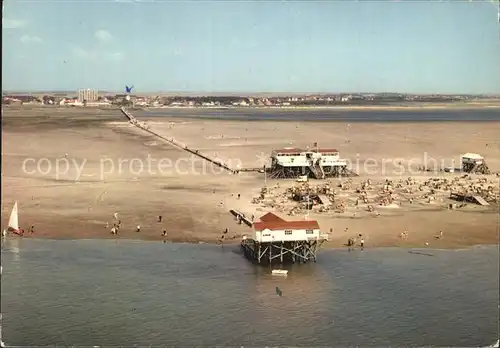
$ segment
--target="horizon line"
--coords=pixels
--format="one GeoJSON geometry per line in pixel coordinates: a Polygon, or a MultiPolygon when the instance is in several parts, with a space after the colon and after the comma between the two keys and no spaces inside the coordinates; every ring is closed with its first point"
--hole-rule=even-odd
{"type": "MultiPolygon", "coordinates": [[[[150,91],[136,92],[132,91],[131,94],[138,95],[144,94],[149,95],[166,95],[202,97],[233,96],[249,97],[254,96],[310,96],[333,95],[345,94],[352,95],[373,95],[388,94],[409,95],[428,96],[432,95],[449,96],[463,95],[470,96],[483,96],[500,97],[500,92],[483,92],[479,93],[463,92],[427,92],[423,93],[407,92],[393,92],[389,91],[381,92],[354,92],[350,91],[340,92],[288,92],[284,91],[280,92],[269,92],[263,91],[259,92],[253,91],[216,91],[212,92],[202,91],[150,91]]],[[[70,94],[71,93],[78,93],[78,89],[30,90],[2,89],[2,96],[6,94],[39,94],[62,93],[70,94]]],[[[94,89],[98,91],[98,95],[102,93],[127,94],[125,91],[120,91],[95,88],[79,88],[82,89],[94,89]]]]}

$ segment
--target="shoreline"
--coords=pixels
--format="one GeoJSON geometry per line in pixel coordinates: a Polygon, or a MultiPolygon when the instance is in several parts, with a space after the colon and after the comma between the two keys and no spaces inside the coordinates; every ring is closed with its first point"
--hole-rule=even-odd
{"type": "Polygon", "coordinates": [[[500,105],[486,105],[480,104],[456,105],[450,104],[452,105],[396,105],[392,106],[382,105],[373,105],[359,106],[355,105],[349,106],[338,105],[326,106],[256,106],[242,107],[224,106],[218,107],[196,106],[173,106],[151,107],[141,107],[135,106],[136,109],[143,109],[148,111],[157,110],[168,110],[172,109],[179,110],[191,110],[195,109],[208,110],[273,110],[296,111],[316,111],[320,110],[339,111],[414,111],[424,110],[426,111],[439,110],[463,110],[500,109],[500,105]]]}
{"type": "MultiPolygon", "coordinates": [[[[103,240],[116,241],[157,243],[166,244],[212,245],[222,247],[235,247],[240,245],[241,240],[235,240],[227,241],[223,244],[219,243],[214,239],[199,240],[195,239],[191,240],[181,238],[165,239],[158,237],[132,238],[128,237],[123,238],[114,236],[104,237],[96,237],[90,238],[85,236],[77,237],[64,237],[50,236],[42,237],[34,235],[20,237],[16,236],[8,235],[4,240],[8,239],[12,240],[14,238],[20,240],[24,239],[32,240],[77,241],[98,241],[103,240]]],[[[365,245],[362,249],[374,250],[375,249],[398,249],[410,251],[418,249],[419,251],[426,250],[434,251],[439,250],[455,251],[464,250],[468,250],[481,247],[487,247],[500,246],[500,242],[493,243],[467,244],[445,244],[438,247],[428,246],[412,243],[406,243],[402,245],[386,244],[378,244],[375,246],[365,245]]],[[[344,244],[335,243],[332,241],[327,241],[318,250],[319,254],[322,251],[349,251],[349,248],[344,244]]],[[[361,246],[357,246],[350,248],[353,251],[360,250],[361,246]]]]}
{"type": "MultiPolygon", "coordinates": [[[[169,105],[159,106],[138,106],[128,107],[126,109],[151,111],[160,110],[184,110],[188,111],[193,110],[250,110],[254,111],[271,110],[296,111],[316,111],[320,110],[339,111],[417,111],[422,110],[426,111],[441,110],[485,110],[500,109],[500,103],[496,102],[488,103],[479,103],[422,103],[420,106],[419,103],[395,105],[330,105],[276,106],[212,106],[173,106],[169,105]]],[[[42,105],[34,104],[12,105],[6,104],[1,108],[10,109],[53,109],[78,110],[118,110],[122,107],[118,105],[101,106],[79,106],[57,105],[42,105]]]]}

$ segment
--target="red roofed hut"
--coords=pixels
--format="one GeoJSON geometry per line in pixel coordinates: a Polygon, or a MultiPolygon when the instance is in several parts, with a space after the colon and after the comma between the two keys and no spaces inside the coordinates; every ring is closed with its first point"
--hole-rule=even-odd
{"type": "Polygon", "coordinates": [[[309,260],[316,260],[316,251],[318,246],[328,239],[326,235],[321,234],[320,227],[317,221],[311,220],[287,221],[272,213],[268,213],[260,218],[260,221],[253,223],[253,228],[254,234],[252,239],[243,239],[241,246],[246,256],[260,263],[263,258],[268,262],[273,259],[280,258],[282,263],[285,257],[295,262],[298,258],[298,261],[306,262],[309,260]]]}

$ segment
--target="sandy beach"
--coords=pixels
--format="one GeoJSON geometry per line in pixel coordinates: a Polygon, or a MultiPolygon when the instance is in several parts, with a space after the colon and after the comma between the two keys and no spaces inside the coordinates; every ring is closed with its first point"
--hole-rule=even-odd
{"type": "MultiPolygon", "coordinates": [[[[303,216],[288,216],[288,209],[251,203],[265,184],[263,174],[253,172],[230,175],[131,125],[117,109],[43,108],[3,108],[2,129],[2,228],[6,227],[13,201],[18,201],[20,225],[26,230],[33,224],[36,232],[24,238],[116,238],[162,240],[161,231],[166,228],[168,235],[165,240],[179,242],[216,242],[227,227],[230,242],[239,242],[241,236],[252,232],[245,225],[237,225],[229,210],[235,208],[258,217],[271,210],[287,219],[303,219],[303,216]],[[118,236],[113,236],[105,224],[113,225],[113,213],[117,213],[123,225],[118,236]],[[135,232],[139,224],[142,231],[135,232]]],[[[394,163],[406,163],[411,169],[435,158],[437,164],[451,165],[453,158],[458,165],[460,153],[471,152],[482,154],[493,172],[500,172],[500,122],[378,122],[349,124],[340,122],[255,122],[161,118],[143,119],[138,112],[135,117],[147,122],[153,131],[227,162],[231,166],[243,168],[261,166],[272,150],[289,146],[304,148],[318,142],[323,147],[339,149],[341,157],[350,159],[360,176],[352,179],[349,190],[337,187],[348,179],[328,179],[329,183],[349,205],[344,213],[313,211],[308,218],[317,219],[325,233],[331,229],[329,247],[342,247],[348,237],[360,233],[366,235],[366,247],[397,246],[411,247],[460,248],[478,244],[498,244],[498,212],[495,203],[485,207],[469,203],[461,209],[449,210],[449,193],[436,194],[437,199],[410,204],[400,197],[394,205],[376,208],[378,216],[354,205],[356,188],[369,178],[373,184],[373,196],[387,178],[395,181],[404,181],[410,176],[421,183],[435,177],[452,179],[459,174],[441,173],[395,173],[394,163]],[[363,168],[370,159],[376,159],[369,173],[363,168]],[[407,229],[408,239],[400,239],[399,234],[407,229]],[[434,238],[442,230],[443,238],[434,238]]],[[[286,188],[297,184],[292,180],[267,180],[266,185],[278,195],[283,195],[286,188]]],[[[498,178],[493,174],[484,177],[485,185],[498,187],[498,178]]],[[[310,185],[320,185],[326,182],[311,180],[310,185]]]]}

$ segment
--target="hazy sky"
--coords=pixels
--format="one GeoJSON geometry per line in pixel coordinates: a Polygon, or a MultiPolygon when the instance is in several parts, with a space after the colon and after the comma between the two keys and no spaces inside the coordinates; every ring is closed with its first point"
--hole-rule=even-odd
{"type": "Polygon", "coordinates": [[[496,7],[492,1],[355,1],[249,1],[89,0],[5,0],[3,23],[3,90],[53,90],[91,88],[119,91],[127,84],[134,84],[137,92],[169,91],[320,92],[384,92],[447,93],[500,93],[500,41],[496,7]]]}

